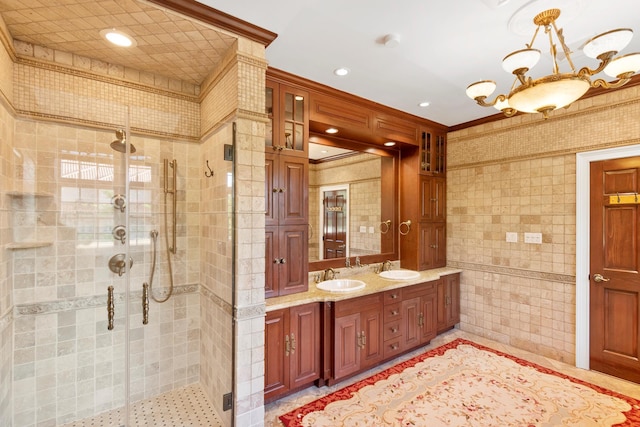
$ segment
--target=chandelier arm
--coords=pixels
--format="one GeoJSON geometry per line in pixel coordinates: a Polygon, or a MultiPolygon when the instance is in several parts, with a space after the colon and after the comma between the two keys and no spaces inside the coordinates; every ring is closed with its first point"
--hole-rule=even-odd
{"type": "Polygon", "coordinates": [[[580,76],[588,77],[599,73],[604,70],[611,61],[616,52],[607,52],[598,56],[600,63],[597,68],[593,69],[585,66],[579,70],[577,74],[580,76]]]}
{"type": "Polygon", "coordinates": [[[634,73],[630,72],[631,73],[626,73],[619,76],[617,81],[613,82],[608,82],[603,79],[597,79],[592,82],[591,85],[594,88],[601,87],[605,89],[611,89],[618,88],[624,85],[630,81],[631,77],[634,73]]]}
{"type": "Polygon", "coordinates": [[[501,102],[506,100],[507,98],[504,94],[500,94],[491,102],[485,102],[485,101],[487,97],[485,96],[480,96],[475,98],[475,100],[479,106],[488,107],[494,106],[497,102],[501,102]]]}

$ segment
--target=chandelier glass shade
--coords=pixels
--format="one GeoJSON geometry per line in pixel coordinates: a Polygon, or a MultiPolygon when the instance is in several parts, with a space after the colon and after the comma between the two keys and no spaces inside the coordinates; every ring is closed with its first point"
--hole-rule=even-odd
{"type": "Polygon", "coordinates": [[[532,41],[523,49],[511,53],[504,58],[502,65],[504,70],[515,75],[516,79],[509,93],[497,95],[493,101],[486,100],[496,90],[496,83],[491,80],[484,80],[468,85],[466,92],[468,96],[482,106],[489,107],[493,106],[509,117],[519,112],[528,113],[542,113],[546,119],[550,112],[559,108],[567,107],[584,95],[591,87],[614,88],[620,87],[627,83],[640,68],[640,53],[634,53],[616,57],[619,51],[628,45],[633,35],[632,29],[618,29],[606,32],[590,39],[583,47],[583,52],[587,57],[596,59],[601,63],[594,69],[587,67],[576,70],[570,56],[571,52],[565,43],[562,30],[557,28],[556,21],[560,14],[560,9],[550,9],[535,16],[533,21],[536,26],[532,41]],[[541,28],[548,37],[553,69],[551,74],[535,79],[525,74],[539,62],[541,51],[532,47],[541,28]],[[561,47],[565,57],[571,69],[569,72],[559,72],[556,45],[561,47]],[[600,78],[592,80],[591,77],[601,72],[617,80],[610,83],[600,78]]]}

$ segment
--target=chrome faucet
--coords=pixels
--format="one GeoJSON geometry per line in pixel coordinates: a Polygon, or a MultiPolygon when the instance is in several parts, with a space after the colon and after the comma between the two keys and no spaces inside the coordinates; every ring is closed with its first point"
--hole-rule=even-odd
{"type": "Polygon", "coordinates": [[[362,267],[361,266],[361,262],[359,256],[356,256],[355,261],[355,266],[358,268],[362,267]]]}
{"type": "Polygon", "coordinates": [[[381,271],[387,271],[391,270],[392,265],[390,260],[387,260],[382,263],[381,271]]]}
{"type": "Polygon", "coordinates": [[[330,280],[335,279],[335,275],[338,274],[332,269],[334,268],[328,268],[324,270],[324,280],[330,280]]]}
{"type": "Polygon", "coordinates": [[[350,259],[349,257],[346,257],[345,263],[345,267],[347,268],[351,268],[351,264],[350,259]]]}

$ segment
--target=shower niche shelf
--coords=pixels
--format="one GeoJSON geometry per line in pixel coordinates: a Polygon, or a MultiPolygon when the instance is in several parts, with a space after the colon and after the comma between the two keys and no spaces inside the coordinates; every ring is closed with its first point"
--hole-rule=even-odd
{"type": "Polygon", "coordinates": [[[53,194],[44,192],[30,191],[10,191],[6,193],[8,197],[19,198],[27,198],[31,197],[38,198],[42,198],[53,197],[53,194]]]}
{"type": "MultiPolygon", "coordinates": [[[[53,241],[20,241],[18,242],[12,242],[5,245],[5,249],[10,250],[18,250],[39,248],[53,245],[53,241]]],[[[13,199],[33,199],[52,198],[55,196],[50,193],[38,191],[9,191],[4,194],[13,199]]]]}
{"type": "Polygon", "coordinates": [[[29,249],[45,247],[53,245],[53,241],[35,241],[31,242],[15,242],[7,244],[5,248],[9,250],[14,250],[29,249]]]}

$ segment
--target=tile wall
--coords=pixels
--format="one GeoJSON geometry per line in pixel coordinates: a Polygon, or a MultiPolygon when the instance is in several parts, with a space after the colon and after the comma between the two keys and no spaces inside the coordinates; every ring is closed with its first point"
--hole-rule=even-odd
{"type": "Polygon", "coordinates": [[[451,133],[447,141],[447,255],[448,265],[463,269],[461,281],[461,329],[569,363],[575,363],[575,341],[576,173],[575,153],[640,143],[640,121],[633,119],[640,116],[640,89],[636,86],[609,94],[578,101],[568,109],[553,113],[546,121],[540,115],[523,115],[451,133]],[[523,242],[525,232],[542,233],[542,244],[527,244],[523,242]],[[518,234],[518,243],[506,243],[506,231],[518,234]]]}

